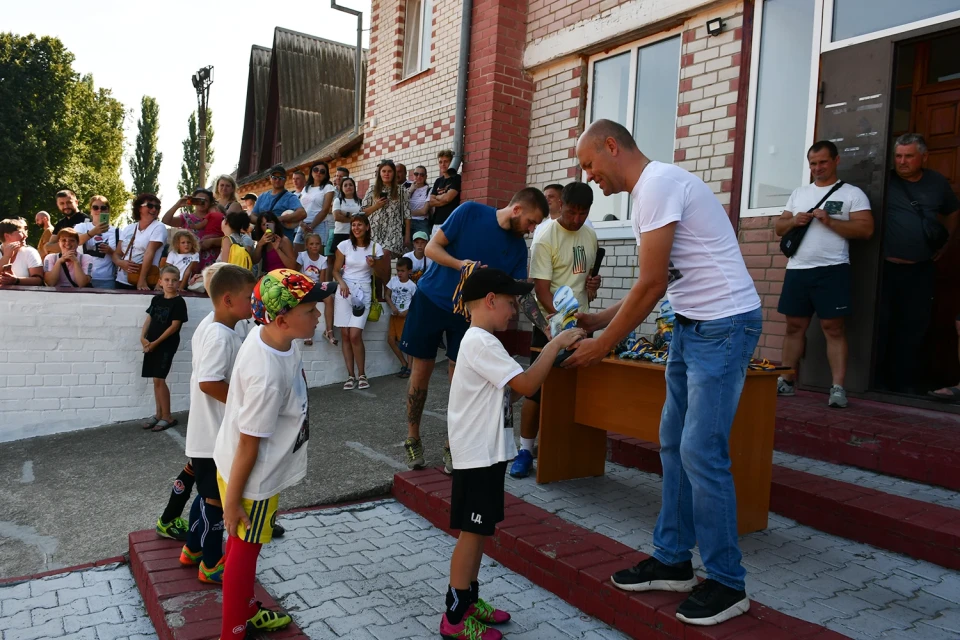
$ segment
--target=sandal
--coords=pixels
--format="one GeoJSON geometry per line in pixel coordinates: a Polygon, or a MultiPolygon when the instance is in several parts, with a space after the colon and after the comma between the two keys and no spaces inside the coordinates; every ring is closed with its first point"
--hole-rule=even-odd
{"type": "Polygon", "coordinates": [[[146,422],[140,427],[144,430],[149,430],[156,426],[159,421],[160,423],[160,418],[153,416],[146,422]]]}
{"type": "Polygon", "coordinates": [[[411,372],[410,368],[406,367],[402,367],[400,371],[396,376],[403,379],[411,377],[410,376],[411,372]]]}
{"type": "Polygon", "coordinates": [[[155,432],[159,432],[164,431],[170,428],[179,424],[177,419],[173,419],[172,421],[160,420],[155,424],[151,431],[155,432]]]}
{"type": "Polygon", "coordinates": [[[348,377],[346,381],[343,386],[344,391],[345,390],[350,390],[354,389],[355,385],[355,380],[352,376],[348,376],[348,377]]]}
{"type": "Polygon", "coordinates": [[[328,329],[323,332],[323,336],[331,346],[338,346],[339,342],[335,339],[333,329],[328,329]]]}
{"type": "Polygon", "coordinates": [[[358,389],[360,390],[369,389],[371,385],[369,384],[365,375],[358,375],[358,389]]]}
{"type": "Polygon", "coordinates": [[[960,402],[960,388],[956,387],[947,387],[934,391],[928,391],[927,395],[940,401],[953,402],[955,403],[960,402]]]}

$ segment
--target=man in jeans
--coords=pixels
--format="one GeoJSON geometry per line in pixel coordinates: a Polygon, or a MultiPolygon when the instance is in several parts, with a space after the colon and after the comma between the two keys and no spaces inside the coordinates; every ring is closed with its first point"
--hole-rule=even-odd
{"type": "MultiPolygon", "coordinates": [[[[840,160],[837,148],[832,141],[820,141],[813,144],[806,155],[814,182],[800,187],[793,191],[775,227],[776,235],[783,236],[795,228],[808,226],[807,232],[794,255],[789,258],[777,311],[786,317],[786,333],[783,346],[783,365],[796,371],[805,348],[805,336],[814,312],[818,318],[827,343],[827,355],[832,375],[832,385],[828,401],[830,407],[843,408],[848,406],[844,384],[848,355],[845,318],[852,314],[849,239],[870,239],[873,232],[873,219],[868,198],[858,187],[838,181],[837,170],[840,160]]],[[[791,371],[778,379],[778,396],[794,396],[794,375],[791,371]]]]}
{"type": "Polygon", "coordinates": [[[923,166],[927,159],[927,148],[924,138],[917,134],[905,134],[896,139],[894,170],[887,183],[883,238],[883,267],[881,284],[877,382],[891,391],[920,394],[925,391],[923,347],[932,318],[936,270],[935,263],[945,251],[929,246],[925,232],[923,218],[930,224],[942,224],[953,237],[960,218],[960,203],[944,176],[923,166]]]}
{"type": "Polygon", "coordinates": [[[563,367],[582,367],[597,363],[648,316],[665,293],[677,315],[665,376],[667,391],[661,418],[662,506],[654,533],[655,554],[634,567],[617,572],[610,578],[615,586],[628,591],[664,590],[691,593],[677,610],[677,618],[689,624],[713,626],[749,610],[738,540],[736,498],[729,457],[729,436],[750,360],[760,338],[762,325],[761,302],[743,260],[733,228],[721,204],[702,180],[675,165],[648,160],[625,127],[608,120],[597,120],[581,136],[576,149],[580,166],[605,194],[631,193],[634,234],[638,243],[639,277],[623,300],[600,313],[580,315],[579,325],[589,332],[606,328],[598,338],[583,340],[563,367]],[[699,585],[691,563],[691,549],[698,543],[708,579],[699,585]]]}

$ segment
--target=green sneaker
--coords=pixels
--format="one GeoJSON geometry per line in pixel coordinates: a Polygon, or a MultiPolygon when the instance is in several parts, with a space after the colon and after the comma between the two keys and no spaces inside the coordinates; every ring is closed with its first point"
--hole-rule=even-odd
{"type": "Polygon", "coordinates": [[[272,631],[282,629],[289,625],[293,619],[287,614],[265,608],[259,601],[257,603],[258,611],[254,616],[249,619],[249,623],[255,628],[259,630],[272,631]]]}
{"type": "Polygon", "coordinates": [[[422,470],[425,465],[423,444],[422,446],[422,440],[408,437],[403,444],[407,457],[407,465],[410,470],[422,470]]]}
{"type": "Polygon", "coordinates": [[[452,454],[449,446],[443,446],[443,462],[444,464],[443,473],[447,475],[452,475],[454,468],[453,470],[452,454]]]}
{"type": "Polygon", "coordinates": [[[179,517],[168,523],[163,523],[159,518],[156,527],[156,531],[159,536],[183,542],[186,541],[189,528],[189,522],[179,517]]]}

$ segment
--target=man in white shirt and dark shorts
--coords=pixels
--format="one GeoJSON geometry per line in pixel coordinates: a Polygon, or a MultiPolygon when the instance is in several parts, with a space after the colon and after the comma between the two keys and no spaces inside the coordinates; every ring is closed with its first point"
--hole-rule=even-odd
{"type": "Polygon", "coordinates": [[[577,158],[589,181],[594,181],[606,196],[626,192],[631,193],[634,231],[638,244],[639,277],[622,301],[599,313],[579,315],[579,325],[588,332],[605,329],[598,338],[583,340],[562,366],[582,367],[598,363],[649,315],[665,293],[673,306],[677,319],[665,373],[667,392],[660,425],[661,462],[663,467],[662,506],[654,533],[655,554],[634,567],[617,572],[610,578],[615,586],[628,591],[664,590],[691,593],[676,611],[678,619],[692,625],[716,625],[749,610],[738,540],[736,498],[729,457],[729,436],[750,361],[762,331],[761,302],[741,256],[735,232],[721,204],[702,180],[679,167],[646,159],[625,127],[608,120],[599,120],[590,125],[577,143],[577,158]],[[698,543],[708,579],[699,585],[691,563],[691,549],[698,543]]]}
{"type": "MultiPolygon", "coordinates": [[[[810,147],[807,157],[814,181],[793,191],[775,227],[778,236],[783,236],[798,227],[809,226],[794,254],[789,258],[777,311],[786,317],[787,324],[783,347],[783,365],[795,371],[804,352],[806,331],[815,312],[827,342],[827,353],[832,375],[832,385],[827,406],[842,408],[848,406],[844,384],[848,352],[844,318],[852,314],[849,239],[869,239],[873,232],[873,219],[868,198],[859,188],[838,180],[837,169],[840,160],[837,147],[831,141],[819,141],[810,147]]],[[[795,375],[792,370],[778,379],[778,396],[793,396],[795,375]]]]}

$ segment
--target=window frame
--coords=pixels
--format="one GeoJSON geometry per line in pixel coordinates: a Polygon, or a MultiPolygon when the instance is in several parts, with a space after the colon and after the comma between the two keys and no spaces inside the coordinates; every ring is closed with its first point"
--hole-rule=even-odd
{"type": "MultiPolygon", "coordinates": [[[[594,67],[595,63],[626,53],[630,53],[630,61],[627,91],[626,125],[632,136],[635,117],[637,76],[639,56],[638,51],[643,48],[676,37],[682,37],[683,27],[678,26],[593,55],[587,59],[587,91],[585,113],[585,122],[588,126],[592,121],[592,113],[594,90],[594,67]]],[[[626,193],[621,206],[621,219],[616,221],[591,221],[597,233],[599,240],[633,238],[632,221],[628,216],[630,194],[626,193]]],[[[680,77],[682,70],[683,44],[681,39],[680,53],[677,60],[678,81],[683,81],[680,77]]],[[[674,150],[676,150],[676,139],[677,115],[674,120],[674,150]]],[[[585,171],[581,171],[581,181],[586,181],[585,171]]],[[[677,110],[679,110],[679,90],[676,96],[677,110]]]]}
{"type": "Polygon", "coordinates": [[[401,60],[401,73],[400,82],[429,70],[432,62],[430,49],[432,45],[433,0],[406,0],[403,8],[404,18],[403,41],[400,52],[401,60]],[[408,35],[408,20],[409,8],[413,2],[420,2],[420,16],[417,63],[414,69],[407,71],[404,67],[407,57],[408,35]]]}
{"type": "Polygon", "coordinates": [[[887,37],[901,33],[936,25],[954,20],[960,20],[960,10],[955,11],[869,33],[837,41],[832,40],[834,9],[837,0],[816,0],[824,3],[822,14],[822,25],[820,45],[820,54],[873,40],[887,37]]]}

